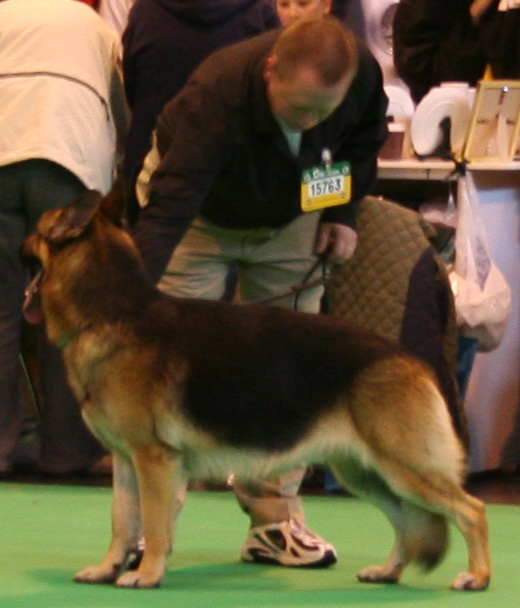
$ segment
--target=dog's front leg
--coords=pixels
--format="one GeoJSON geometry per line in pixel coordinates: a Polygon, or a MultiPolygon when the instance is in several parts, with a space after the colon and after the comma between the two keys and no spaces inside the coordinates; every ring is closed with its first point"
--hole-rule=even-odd
{"type": "Polygon", "coordinates": [[[180,459],[172,450],[157,445],[137,451],[134,455],[134,463],[138,479],[141,511],[142,527],[145,543],[145,551],[141,562],[137,570],[128,572],[120,576],[116,581],[117,586],[147,588],[159,586],[164,577],[166,562],[171,550],[172,538],[172,527],[171,523],[173,507],[175,503],[176,494],[185,482],[180,459]]]}
{"type": "Polygon", "coordinates": [[[88,567],[76,574],[74,580],[78,582],[95,583],[106,583],[115,581],[121,572],[125,565],[128,554],[131,550],[135,549],[140,531],[140,522],[139,499],[137,480],[134,468],[131,461],[114,452],[113,457],[113,493],[112,516],[112,540],[108,551],[103,561],[98,565],[88,567]]]}

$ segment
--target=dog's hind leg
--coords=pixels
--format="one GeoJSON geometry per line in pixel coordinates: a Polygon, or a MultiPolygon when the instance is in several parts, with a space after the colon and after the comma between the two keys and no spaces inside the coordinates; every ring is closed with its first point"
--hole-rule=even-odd
{"type": "Polygon", "coordinates": [[[456,590],[483,590],[488,587],[491,573],[491,559],[489,550],[488,529],[484,503],[469,494],[463,493],[457,502],[457,508],[452,511],[452,521],[461,531],[465,538],[469,553],[469,571],[459,573],[453,581],[451,587],[456,590]]]}
{"type": "Polygon", "coordinates": [[[117,586],[128,587],[147,588],[159,586],[164,577],[167,558],[170,554],[172,541],[172,515],[177,489],[185,483],[184,476],[181,470],[182,465],[179,459],[171,449],[158,445],[134,451],[133,459],[138,479],[142,526],[145,543],[145,549],[143,557],[137,569],[126,573],[117,578],[116,582],[117,586]]]}
{"type": "Polygon", "coordinates": [[[355,493],[383,510],[394,527],[396,534],[396,543],[384,565],[367,567],[357,575],[364,582],[397,582],[405,566],[414,560],[430,569],[442,558],[447,546],[447,519],[459,528],[467,543],[469,554],[469,567],[467,572],[460,573],[453,581],[452,588],[456,590],[482,590],[488,587],[490,576],[490,563],[487,522],[483,503],[463,490],[462,486],[438,470],[420,474],[403,464],[394,462],[385,465],[384,475],[364,468],[352,460],[336,461],[331,465],[339,480],[355,493]]]}
{"type": "Polygon", "coordinates": [[[104,583],[113,582],[119,576],[125,565],[128,554],[136,546],[140,528],[139,499],[136,475],[133,465],[128,459],[117,453],[113,453],[113,492],[112,515],[112,540],[108,551],[102,563],[98,565],[88,567],[76,574],[74,580],[78,582],[95,583],[104,583]]]}
{"type": "Polygon", "coordinates": [[[460,573],[453,581],[452,588],[456,590],[482,590],[488,587],[491,570],[491,561],[489,552],[488,529],[484,503],[478,499],[465,492],[461,484],[454,482],[450,476],[438,470],[418,473],[402,464],[394,462],[386,466],[386,472],[390,473],[388,478],[393,485],[394,491],[417,506],[427,510],[441,514],[454,524],[461,532],[467,544],[469,557],[469,567],[467,572],[460,573]]]}
{"type": "Polygon", "coordinates": [[[406,565],[414,558],[404,534],[406,514],[403,510],[403,502],[389,487],[378,473],[364,467],[354,458],[338,459],[329,463],[338,481],[359,497],[372,503],[383,511],[392,525],[396,536],[394,545],[385,563],[381,565],[371,566],[358,573],[358,579],[364,582],[385,583],[395,583],[399,581],[402,572],[406,565]]]}
{"type": "Polygon", "coordinates": [[[411,503],[401,499],[400,510],[394,514],[382,508],[392,522],[396,535],[396,541],[393,549],[385,564],[366,567],[358,573],[358,580],[365,582],[397,582],[406,565],[412,562],[418,563],[428,570],[436,566],[446,552],[448,541],[447,519],[442,516],[417,507],[411,503]]]}
{"type": "MultiPolygon", "coordinates": [[[[438,547],[430,543],[431,530],[440,531],[444,525],[439,517],[444,517],[459,528],[466,540],[469,556],[469,568],[454,579],[452,587],[458,590],[481,590],[488,586],[491,570],[488,541],[487,522],[483,503],[465,492],[462,485],[463,481],[465,453],[454,432],[446,404],[437,386],[421,366],[408,360],[389,359],[379,363],[360,375],[349,402],[350,416],[357,434],[362,461],[376,471],[380,479],[383,498],[395,494],[403,506],[395,511],[395,500],[384,500],[380,505],[383,509],[388,501],[392,507],[384,509],[397,531],[397,549],[382,572],[402,569],[407,561],[418,561],[431,567],[441,556],[446,541],[442,540],[438,547]]],[[[359,470],[353,477],[355,491],[366,497],[365,482],[359,470]]],[[[351,482],[346,471],[346,481],[351,482]]],[[[372,576],[369,569],[367,579],[372,576]]]]}

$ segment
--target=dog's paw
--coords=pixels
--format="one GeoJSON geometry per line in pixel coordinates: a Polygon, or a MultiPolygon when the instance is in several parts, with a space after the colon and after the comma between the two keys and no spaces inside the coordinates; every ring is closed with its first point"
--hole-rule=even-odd
{"type": "Polygon", "coordinates": [[[116,579],[116,585],[120,587],[131,588],[138,588],[142,589],[159,587],[163,578],[163,574],[159,575],[150,573],[143,572],[138,570],[127,572],[116,579]]]}
{"type": "Polygon", "coordinates": [[[384,566],[370,566],[358,572],[357,577],[360,582],[377,583],[397,583],[399,580],[399,574],[391,570],[384,566]]]}
{"type": "Polygon", "coordinates": [[[452,583],[451,588],[458,591],[478,591],[485,590],[489,584],[489,575],[479,575],[469,572],[461,572],[456,577],[452,583]]]}
{"type": "Polygon", "coordinates": [[[74,581],[82,583],[98,584],[107,583],[111,583],[115,581],[121,569],[121,566],[115,565],[108,567],[103,564],[95,566],[90,566],[79,572],[74,577],[74,581]]]}

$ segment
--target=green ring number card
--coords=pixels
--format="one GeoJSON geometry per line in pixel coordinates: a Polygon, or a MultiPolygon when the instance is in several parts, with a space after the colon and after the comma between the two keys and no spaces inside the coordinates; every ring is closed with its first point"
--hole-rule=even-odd
{"type": "Polygon", "coordinates": [[[349,203],[351,199],[351,167],[349,162],[338,162],[328,167],[320,166],[312,167],[303,171],[301,179],[301,209],[305,212],[313,211],[333,206],[345,204],[349,203]]]}

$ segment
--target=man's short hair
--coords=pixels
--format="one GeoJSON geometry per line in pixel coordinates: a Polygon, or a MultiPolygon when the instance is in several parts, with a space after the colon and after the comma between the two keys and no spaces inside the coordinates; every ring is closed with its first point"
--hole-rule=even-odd
{"type": "Polygon", "coordinates": [[[271,55],[276,55],[278,60],[274,69],[277,77],[283,80],[288,80],[299,67],[309,67],[315,70],[325,86],[332,86],[348,76],[350,81],[355,77],[358,67],[358,48],[355,35],[336,18],[329,16],[317,19],[303,19],[287,27],[278,39],[273,48],[271,55]]]}

